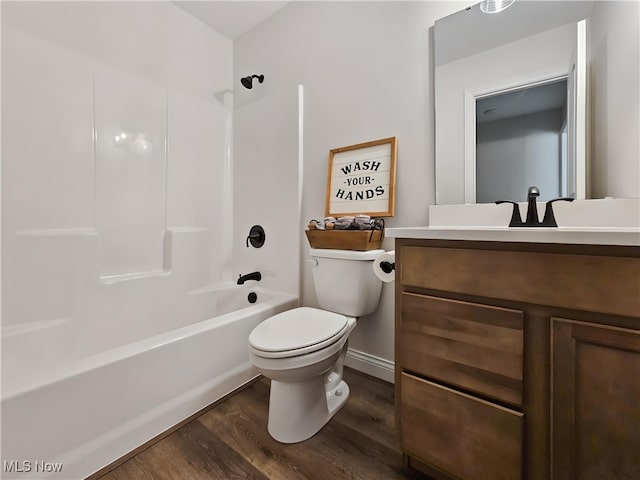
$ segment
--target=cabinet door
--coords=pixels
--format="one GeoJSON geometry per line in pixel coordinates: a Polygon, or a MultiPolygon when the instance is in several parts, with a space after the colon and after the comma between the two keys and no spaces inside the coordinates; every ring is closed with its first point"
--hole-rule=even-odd
{"type": "Polygon", "coordinates": [[[552,322],[552,410],[553,414],[552,435],[552,462],[553,478],[559,480],[634,480],[640,478],[640,331],[554,318],[552,322]]]}
{"type": "Polygon", "coordinates": [[[438,471],[452,478],[480,480],[517,480],[522,478],[522,452],[523,414],[411,375],[403,372],[401,378],[400,440],[403,450],[438,471]]]}

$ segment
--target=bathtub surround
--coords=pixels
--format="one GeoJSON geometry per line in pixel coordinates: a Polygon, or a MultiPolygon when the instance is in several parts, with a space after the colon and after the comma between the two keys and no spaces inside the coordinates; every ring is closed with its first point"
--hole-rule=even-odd
{"type": "MultiPolygon", "coordinates": [[[[234,112],[233,156],[234,168],[233,217],[233,231],[234,245],[233,252],[234,280],[241,274],[258,271],[262,274],[261,284],[275,290],[299,296],[300,244],[300,213],[302,197],[301,181],[302,163],[302,127],[304,90],[302,85],[293,85],[246,104],[237,106],[234,112]],[[266,238],[263,246],[259,249],[246,247],[245,239],[252,226],[257,224],[264,228],[266,238]]],[[[252,90],[256,92],[267,87],[266,83],[252,90]]]]}
{"type": "MultiPolygon", "coordinates": [[[[35,470],[28,473],[4,472],[2,478],[30,479],[57,478],[66,480],[83,478],[105,466],[247,382],[256,376],[245,351],[246,340],[254,327],[271,316],[295,306],[298,297],[255,288],[251,291],[257,294],[258,303],[249,304],[245,287],[230,286],[192,292],[192,302],[199,303],[211,317],[207,319],[192,318],[193,323],[174,327],[167,331],[103,351],[94,346],[97,353],[39,370],[42,377],[24,386],[25,378],[3,378],[2,418],[3,459],[52,459],[65,465],[59,475],[44,477],[35,470]]],[[[151,324],[157,318],[139,318],[151,324]]],[[[173,322],[187,319],[176,315],[173,322]]],[[[91,339],[86,335],[82,343],[89,343],[91,339]]],[[[12,354],[3,350],[3,356],[12,354]]]]}
{"type": "Polygon", "coordinates": [[[296,305],[299,292],[299,233],[302,144],[302,86],[298,86],[233,112],[232,42],[168,2],[2,2],[2,260],[2,367],[3,459],[41,458],[65,463],[59,478],[83,478],[251,379],[257,374],[248,361],[247,338],[252,328],[267,317],[296,305]],[[260,249],[247,248],[244,241],[251,226],[260,223],[266,230],[266,244],[260,249]],[[252,282],[235,287],[238,273],[262,271],[260,289],[252,282]],[[263,135],[242,137],[260,125],[263,135]],[[241,135],[234,140],[234,119],[241,135]],[[100,414],[86,421],[96,409],[100,414]]]}
{"type": "Polygon", "coordinates": [[[215,228],[231,201],[224,189],[230,178],[227,148],[231,110],[218,102],[211,93],[231,86],[231,42],[168,3],[148,4],[60,3],[13,3],[3,3],[3,191],[4,277],[12,280],[3,284],[3,328],[18,328],[27,322],[72,317],[79,310],[92,308],[90,296],[99,296],[115,289],[124,291],[135,286],[101,287],[106,284],[137,277],[154,277],[157,303],[168,294],[162,291],[163,274],[184,275],[180,282],[182,292],[220,281],[226,268],[230,273],[230,254],[225,237],[232,232],[215,228]],[[38,292],[39,302],[31,302],[29,292],[38,292]],[[140,51],[144,52],[146,63],[139,62],[140,51]],[[188,49],[190,59],[181,53],[188,49]]]}
{"type": "MultiPolygon", "coordinates": [[[[40,459],[64,464],[63,470],[50,478],[83,478],[254,377],[245,346],[250,331],[261,319],[294,305],[298,294],[269,293],[265,288],[279,283],[275,268],[261,268],[265,276],[259,289],[233,285],[240,269],[233,265],[232,249],[247,250],[243,242],[250,226],[259,222],[249,218],[240,235],[234,235],[233,189],[232,154],[232,42],[168,2],[2,2],[2,460],[40,459]],[[248,302],[248,293],[257,293],[257,303],[248,302]],[[242,315],[228,312],[248,307],[242,315]]],[[[267,223],[267,246],[291,247],[276,241],[279,224],[267,223]]],[[[20,473],[15,470],[2,478],[39,476],[42,472],[20,473]]],[[[297,169],[292,170],[292,191],[297,194],[297,169]]],[[[298,107],[294,102],[292,125],[296,126],[298,107]]],[[[296,262],[290,284],[298,278],[296,262]]]]}

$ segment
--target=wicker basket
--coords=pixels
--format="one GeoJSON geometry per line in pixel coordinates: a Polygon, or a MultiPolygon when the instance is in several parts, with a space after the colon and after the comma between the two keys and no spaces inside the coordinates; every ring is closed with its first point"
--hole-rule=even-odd
{"type": "Polygon", "coordinates": [[[353,250],[364,251],[376,249],[380,249],[384,235],[383,230],[305,230],[311,248],[353,250]]]}

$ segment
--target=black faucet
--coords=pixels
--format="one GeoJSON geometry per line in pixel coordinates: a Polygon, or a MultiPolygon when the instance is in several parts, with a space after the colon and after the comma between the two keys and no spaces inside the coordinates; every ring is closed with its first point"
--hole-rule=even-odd
{"type": "Polygon", "coordinates": [[[537,198],[541,195],[539,190],[536,186],[532,186],[528,188],[527,197],[527,201],[528,205],[525,226],[536,226],[540,223],[537,211],[537,198]]]}
{"type": "Polygon", "coordinates": [[[537,210],[537,204],[536,200],[540,194],[539,188],[532,186],[528,190],[527,196],[528,208],[525,222],[522,221],[518,203],[516,202],[505,200],[495,202],[496,204],[509,203],[513,204],[513,209],[509,227],[558,227],[553,211],[552,204],[557,201],[567,201],[572,202],[575,198],[567,197],[562,197],[551,200],[546,203],[544,218],[542,222],[539,221],[537,210]]]}
{"type": "Polygon", "coordinates": [[[239,285],[243,285],[247,280],[251,280],[260,281],[262,277],[260,272],[256,271],[245,275],[240,275],[237,281],[238,286],[239,285]]]}

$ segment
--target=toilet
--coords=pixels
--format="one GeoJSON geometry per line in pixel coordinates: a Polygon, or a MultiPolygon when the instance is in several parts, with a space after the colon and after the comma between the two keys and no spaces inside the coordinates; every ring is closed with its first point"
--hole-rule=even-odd
{"type": "Polygon", "coordinates": [[[249,336],[249,348],[250,360],[260,373],[271,380],[268,425],[268,431],[275,440],[284,443],[294,443],[306,440],[319,431],[345,403],[349,396],[349,388],[342,378],[348,337],[356,325],[357,318],[376,311],[383,283],[374,273],[373,262],[384,250],[361,251],[311,248],[310,252],[313,264],[312,271],[318,303],[321,308],[300,307],[272,316],[256,326],[249,336]]]}

